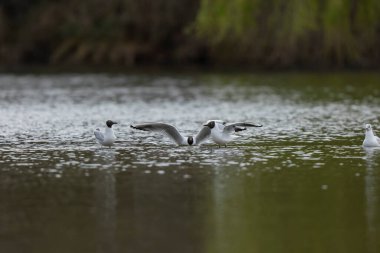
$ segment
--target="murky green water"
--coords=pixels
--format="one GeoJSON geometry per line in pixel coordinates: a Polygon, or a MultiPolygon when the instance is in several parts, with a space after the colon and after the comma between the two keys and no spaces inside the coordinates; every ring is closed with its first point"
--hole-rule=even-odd
{"type": "Polygon", "coordinates": [[[364,123],[371,123],[375,131],[380,135],[380,75],[371,73],[353,74],[254,74],[112,75],[69,74],[59,75],[0,75],[0,252],[212,252],[219,253],[240,252],[380,252],[380,149],[365,149],[361,147],[364,123]],[[167,138],[154,134],[134,131],[128,127],[132,122],[161,121],[174,124],[185,134],[194,134],[205,120],[217,118],[232,121],[253,121],[265,127],[242,132],[240,138],[226,148],[218,148],[211,143],[198,147],[176,147],[167,138]],[[95,127],[102,126],[108,118],[119,122],[115,129],[118,140],[115,147],[110,149],[100,147],[95,141],[92,132],[95,127]]]}

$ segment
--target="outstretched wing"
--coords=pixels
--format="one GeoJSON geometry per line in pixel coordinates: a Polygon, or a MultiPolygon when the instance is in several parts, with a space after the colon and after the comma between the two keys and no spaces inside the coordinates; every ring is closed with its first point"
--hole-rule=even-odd
{"type": "Polygon", "coordinates": [[[104,136],[102,132],[97,128],[98,129],[94,130],[94,134],[97,140],[101,143],[104,141],[104,136]]]}
{"type": "Polygon", "coordinates": [[[209,127],[205,126],[201,128],[201,129],[195,137],[195,144],[198,145],[205,141],[210,135],[211,133],[211,129],[209,127]]]}
{"type": "Polygon", "coordinates": [[[136,129],[144,131],[162,132],[172,139],[176,144],[181,145],[185,143],[186,143],[186,139],[181,135],[175,127],[169,124],[161,123],[145,123],[141,124],[132,125],[129,127],[136,129]]]}
{"type": "Polygon", "coordinates": [[[226,132],[230,133],[231,132],[237,132],[241,131],[246,130],[246,127],[262,127],[262,125],[259,125],[251,123],[239,122],[234,123],[226,124],[226,125],[223,131],[226,132]]]}

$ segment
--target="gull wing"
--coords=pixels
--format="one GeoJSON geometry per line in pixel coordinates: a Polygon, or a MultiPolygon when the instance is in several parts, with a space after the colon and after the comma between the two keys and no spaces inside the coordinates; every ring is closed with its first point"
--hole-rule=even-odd
{"type": "Polygon", "coordinates": [[[102,132],[97,128],[98,129],[94,130],[94,134],[97,140],[101,143],[104,141],[104,136],[102,132]]]}
{"type": "Polygon", "coordinates": [[[210,135],[211,133],[211,129],[209,127],[205,126],[201,128],[201,129],[195,137],[195,144],[198,145],[205,141],[210,135]]]}
{"type": "Polygon", "coordinates": [[[237,132],[241,131],[246,130],[246,127],[262,127],[262,125],[252,124],[254,123],[239,122],[234,123],[226,124],[226,125],[223,131],[226,132],[230,133],[231,132],[237,132]]]}
{"type": "Polygon", "coordinates": [[[376,136],[375,136],[377,140],[377,141],[380,145],[380,138],[376,136]]]}
{"type": "Polygon", "coordinates": [[[185,143],[186,143],[186,139],[181,135],[175,127],[169,124],[163,123],[144,123],[140,124],[132,125],[129,127],[136,129],[144,131],[162,132],[172,139],[176,144],[181,145],[185,143]]]}

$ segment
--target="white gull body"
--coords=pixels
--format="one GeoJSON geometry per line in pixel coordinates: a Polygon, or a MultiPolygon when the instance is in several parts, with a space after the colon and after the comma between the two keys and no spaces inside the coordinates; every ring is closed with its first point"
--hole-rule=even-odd
{"type": "Polygon", "coordinates": [[[109,119],[106,123],[106,127],[104,133],[100,131],[100,129],[99,128],[95,129],[94,134],[97,140],[101,145],[110,147],[115,144],[113,143],[116,141],[116,137],[113,130],[112,125],[117,124],[117,123],[110,120],[109,119]]]}
{"type": "Polygon", "coordinates": [[[373,134],[372,126],[370,124],[366,124],[365,129],[365,138],[363,142],[363,146],[366,147],[380,147],[380,138],[379,138],[373,134]]]}

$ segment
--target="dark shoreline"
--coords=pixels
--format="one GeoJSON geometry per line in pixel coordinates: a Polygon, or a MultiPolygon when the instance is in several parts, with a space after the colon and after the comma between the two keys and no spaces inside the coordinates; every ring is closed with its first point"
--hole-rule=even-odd
{"type": "Polygon", "coordinates": [[[179,73],[223,73],[227,74],[242,73],[318,73],[324,74],[335,73],[369,73],[380,74],[380,68],[349,68],[345,67],[339,68],[304,68],[300,67],[276,68],[271,68],[234,65],[229,66],[215,65],[185,65],[167,64],[163,65],[155,64],[150,65],[146,65],[127,67],[123,66],[78,65],[26,65],[4,66],[0,66],[0,74],[14,73],[15,74],[39,73],[43,74],[78,73],[106,73],[115,74],[140,73],[145,74],[150,73],[154,74],[161,73],[179,73]]]}

